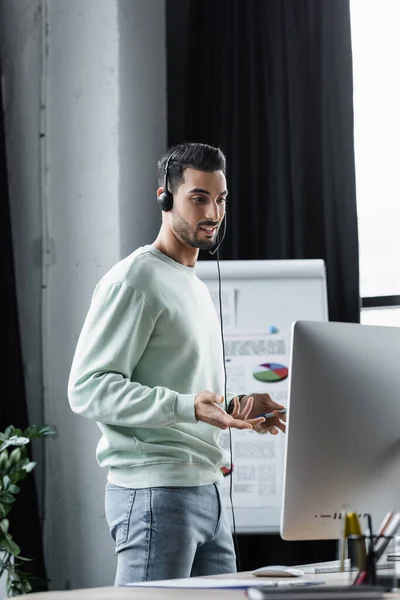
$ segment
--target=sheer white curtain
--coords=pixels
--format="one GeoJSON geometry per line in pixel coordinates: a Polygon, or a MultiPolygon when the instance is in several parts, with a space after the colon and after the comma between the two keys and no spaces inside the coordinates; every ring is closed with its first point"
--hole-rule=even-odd
{"type": "MultiPolygon", "coordinates": [[[[400,0],[350,0],[353,56],[355,139],[355,153],[360,252],[360,287],[362,296],[400,295],[400,26],[400,0]]],[[[400,325],[400,307],[382,310],[363,310],[362,323],[400,325]]]]}

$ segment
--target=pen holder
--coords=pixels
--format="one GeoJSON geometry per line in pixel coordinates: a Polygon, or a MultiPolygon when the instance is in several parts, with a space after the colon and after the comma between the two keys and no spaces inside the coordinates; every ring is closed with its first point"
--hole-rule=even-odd
{"type": "Polygon", "coordinates": [[[376,554],[372,548],[372,544],[370,543],[369,551],[367,552],[366,561],[366,577],[363,583],[371,585],[377,585],[376,566],[376,554]]]}
{"type": "Polygon", "coordinates": [[[352,536],[354,540],[361,542],[365,545],[368,541],[368,551],[365,556],[365,567],[360,569],[354,583],[356,585],[372,585],[382,587],[389,590],[399,585],[394,569],[392,574],[387,571],[377,574],[377,561],[382,555],[382,545],[384,550],[393,542],[393,536],[388,536],[382,535],[378,536],[374,535],[360,536],[352,536]],[[381,550],[377,544],[380,540],[384,540],[381,543],[381,550]]]}

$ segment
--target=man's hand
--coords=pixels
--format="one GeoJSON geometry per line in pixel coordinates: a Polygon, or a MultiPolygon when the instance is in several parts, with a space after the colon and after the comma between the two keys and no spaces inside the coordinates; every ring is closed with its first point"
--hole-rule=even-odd
{"type": "Polygon", "coordinates": [[[266,420],[262,417],[248,419],[249,415],[252,411],[253,399],[249,398],[247,402],[242,403],[243,408],[239,408],[239,401],[235,397],[235,409],[230,416],[226,413],[222,406],[224,399],[222,395],[208,391],[204,391],[196,395],[194,403],[196,419],[212,425],[224,430],[230,427],[240,429],[250,429],[258,427],[266,420]]]}
{"type": "MultiPolygon", "coordinates": [[[[269,412],[277,411],[280,409],[285,408],[284,406],[276,403],[269,394],[254,393],[249,396],[245,396],[241,398],[241,406],[245,406],[249,398],[253,399],[252,407],[248,418],[251,420],[264,414],[269,412]]],[[[283,433],[287,430],[285,425],[286,417],[278,412],[275,412],[275,416],[265,420],[252,428],[260,433],[269,433],[273,435],[278,434],[280,429],[283,433]]]]}

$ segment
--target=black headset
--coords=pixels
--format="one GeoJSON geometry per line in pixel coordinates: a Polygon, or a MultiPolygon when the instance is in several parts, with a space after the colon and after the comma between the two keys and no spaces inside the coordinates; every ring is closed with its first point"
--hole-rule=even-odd
{"type": "Polygon", "coordinates": [[[171,160],[175,155],[176,151],[171,153],[169,157],[167,158],[164,170],[164,191],[159,195],[157,199],[160,209],[167,212],[172,210],[173,204],[173,194],[169,191],[168,186],[168,170],[169,164],[171,160]]]}

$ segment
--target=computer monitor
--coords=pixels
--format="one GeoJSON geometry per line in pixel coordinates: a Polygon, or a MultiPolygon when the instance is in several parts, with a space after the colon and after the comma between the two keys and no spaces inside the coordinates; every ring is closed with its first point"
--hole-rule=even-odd
{"type": "Polygon", "coordinates": [[[329,322],[298,321],[293,324],[288,404],[288,424],[286,438],[281,526],[281,535],[284,540],[337,539],[341,537],[343,512],[355,512],[363,517],[367,512],[372,515],[373,527],[377,528],[387,512],[396,507],[400,510],[400,328],[329,322]]]}

